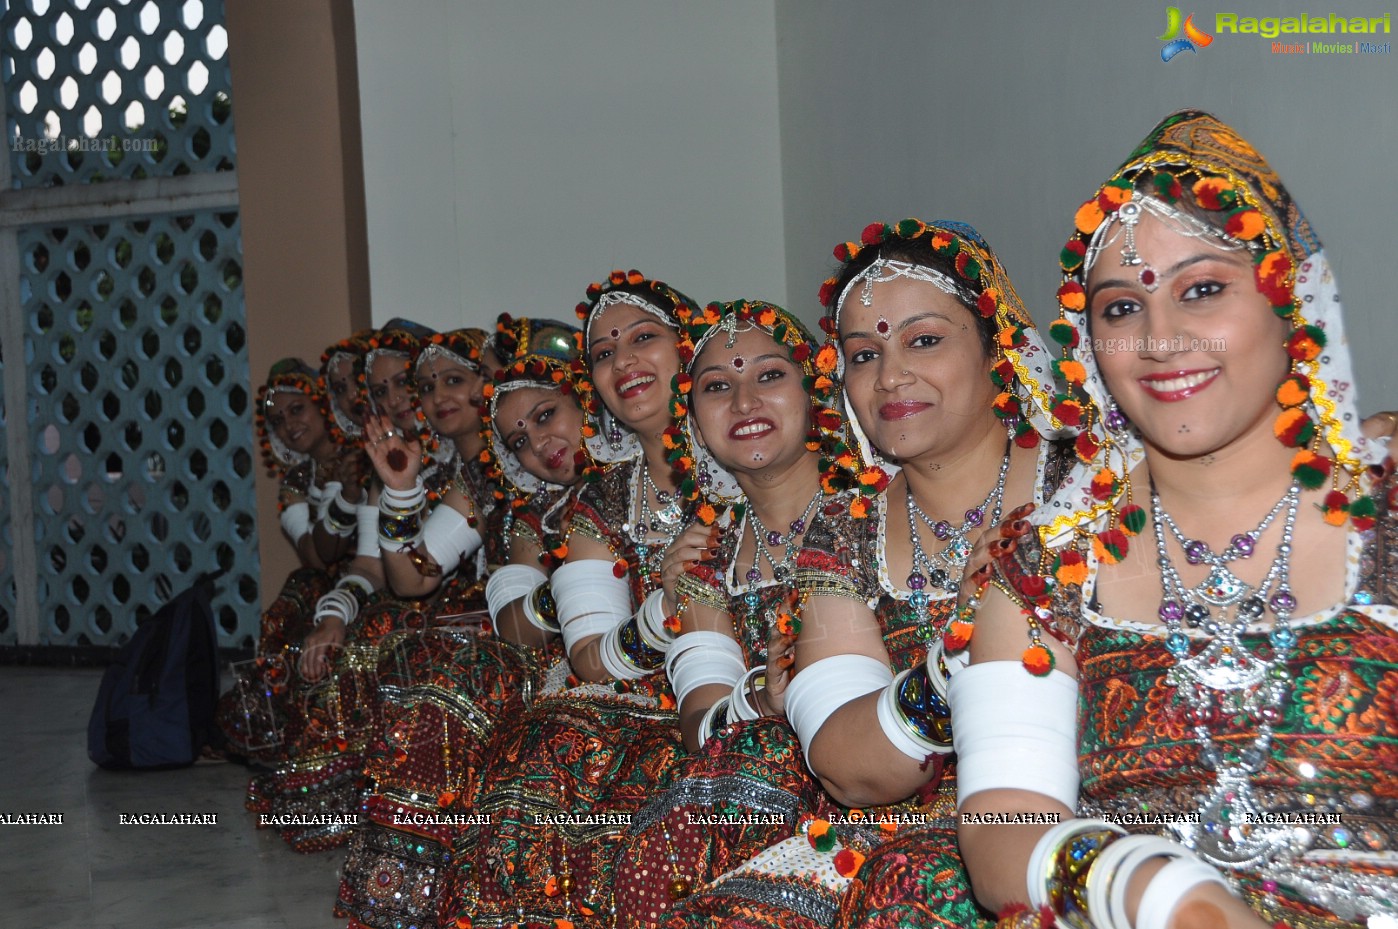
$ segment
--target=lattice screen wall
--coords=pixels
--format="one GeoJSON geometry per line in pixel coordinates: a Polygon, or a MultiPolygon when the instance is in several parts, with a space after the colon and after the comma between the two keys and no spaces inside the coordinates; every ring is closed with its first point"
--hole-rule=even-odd
{"type": "Polygon", "coordinates": [[[109,645],[121,643],[170,591],[188,585],[201,570],[228,569],[215,603],[222,645],[246,645],[256,633],[258,608],[254,467],[230,89],[222,0],[0,0],[5,123],[10,155],[0,196],[0,218],[7,217],[0,250],[13,249],[3,286],[16,297],[4,336],[5,478],[11,494],[0,497],[6,547],[0,562],[0,644],[109,645]],[[32,554],[32,577],[19,565],[25,545],[32,554]],[[35,618],[16,615],[25,603],[34,604],[35,618]],[[23,474],[28,498],[12,478],[23,474]]]}

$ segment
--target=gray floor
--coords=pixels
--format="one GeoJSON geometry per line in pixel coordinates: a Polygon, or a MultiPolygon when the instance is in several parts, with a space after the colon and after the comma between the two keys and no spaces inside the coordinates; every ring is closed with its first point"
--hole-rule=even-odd
{"type": "Polygon", "coordinates": [[[343,852],[306,856],[294,853],[271,831],[255,829],[252,816],[241,807],[248,771],[235,765],[198,766],[169,772],[109,772],[97,768],[86,758],[86,724],[102,672],[98,670],[0,667],[0,822],[17,814],[63,814],[63,825],[0,825],[0,926],[99,929],[327,929],[344,924],[330,915],[343,852]],[[120,814],[216,814],[217,826],[120,825],[120,814]]]}

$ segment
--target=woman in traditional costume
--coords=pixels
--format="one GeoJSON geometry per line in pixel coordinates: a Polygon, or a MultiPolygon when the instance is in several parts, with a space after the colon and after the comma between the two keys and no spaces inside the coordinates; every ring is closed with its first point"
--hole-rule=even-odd
{"type": "Polygon", "coordinates": [[[605,469],[588,465],[568,516],[566,544],[556,552],[565,562],[553,571],[551,585],[559,630],[571,663],[550,678],[530,709],[497,733],[471,809],[491,822],[468,827],[456,851],[450,911],[473,926],[553,926],[558,918],[582,925],[610,923],[612,902],[612,856],[629,816],[666,785],[683,753],[672,694],[661,668],[672,633],[666,626],[660,568],[668,548],[673,564],[695,559],[705,544],[707,526],[690,542],[672,545],[687,519],[678,489],[690,466],[686,455],[670,456],[683,442],[671,416],[672,382],[679,369],[678,310],[695,304],[665,285],[633,272],[615,271],[605,282],[592,285],[578,312],[584,323],[578,385],[585,416],[582,432],[592,461],[609,463],[605,469]]]}
{"type": "MultiPolygon", "coordinates": [[[[401,594],[387,588],[361,600],[357,589],[344,599],[342,642],[330,642],[335,658],[325,675],[306,688],[287,724],[287,760],[272,774],[252,780],[248,809],[270,817],[266,819],[296,851],[317,852],[344,845],[353,830],[362,801],[364,751],[378,727],[380,642],[395,630],[426,628],[440,615],[461,615],[482,601],[482,583],[468,570],[433,599],[400,599],[401,594]]],[[[420,479],[424,498],[435,503],[460,481],[459,454],[454,441],[436,439],[418,401],[414,377],[418,357],[434,334],[415,323],[394,319],[370,340],[363,371],[370,412],[366,419],[366,448],[374,458],[374,449],[391,439],[403,455],[401,471],[413,470],[420,479]],[[402,435],[411,435],[422,462],[409,459],[402,435]]],[[[374,525],[380,550],[388,554],[383,567],[390,580],[418,574],[410,523],[417,519],[420,532],[424,513],[394,500],[376,481],[369,500],[379,511],[377,519],[360,527],[361,534],[374,525]]],[[[392,471],[383,452],[374,463],[392,471]]],[[[477,351],[484,335],[477,333],[474,343],[477,351]]]]}
{"type": "MultiPolygon", "coordinates": [[[[529,319],[504,318],[494,338],[496,356],[506,364],[481,391],[486,413],[477,426],[486,443],[476,456],[500,511],[510,514],[495,531],[513,536],[502,545],[510,562],[492,571],[485,593],[494,630],[440,625],[426,630],[394,634],[383,641],[379,675],[379,737],[366,758],[365,773],[374,784],[363,805],[368,821],[352,839],[336,908],[356,926],[391,927],[409,924],[428,929],[450,924],[440,889],[462,819],[469,819],[470,782],[486,759],[486,751],[497,723],[521,714],[562,649],[548,647],[554,636],[541,630],[553,615],[536,591],[545,591],[562,537],[561,512],[567,489],[577,482],[584,460],[579,453],[582,414],[571,381],[577,346],[571,332],[536,326],[529,319]]],[[[440,567],[439,559],[464,558],[435,542],[421,555],[440,567]]],[[[439,367],[435,372],[449,399],[456,372],[439,367]]],[[[429,390],[426,410],[438,429],[451,420],[432,418],[441,405],[429,390]]],[[[429,519],[423,535],[431,540],[435,515],[429,519]]]]}
{"type": "Polygon", "coordinates": [[[791,833],[798,812],[815,801],[809,778],[799,769],[793,779],[789,755],[794,740],[782,714],[782,691],[791,662],[797,592],[794,582],[795,559],[812,518],[827,504],[844,505],[833,494],[853,483],[852,463],[838,413],[832,348],[822,362],[817,341],[799,321],[777,306],[757,301],[715,303],[686,319],[680,351],[687,364],[677,380],[676,411],[696,460],[695,479],[688,485],[701,522],[714,525],[715,554],[690,565],[677,585],[679,634],[666,666],[676,693],[686,745],[698,753],[685,763],[675,785],[636,815],[617,860],[617,926],[655,925],[667,908],[791,833]]]}
{"type": "Polygon", "coordinates": [[[1077,466],[1052,502],[973,585],[964,620],[974,622],[969,666],[953,675],[950,691],[959,769],[962,849],[979,898],[1013,926],[1138,927],[1380,926],[1398,916],[1398,647],[1393,477],[1371,470],[1384,451],[1361,434],[1336,282],[1315,233],[1267,162],[1232,129],[1204,112],[1182,112],[1165,119],[1076,214],[1074,230],[1061,255],[1060,318],[1052,326],[1089,429],[1077,466]],[[989,825],[1002,812],[1017,817],[1018,825],[989,825]]]}
{"type": "Polygon", "coordinates": [[[255,424],[269,472],[279,477],[278,506],[283,532],[296,549],[300,566],[289,575],[277,597],[263,615],[254,661],[236,667],[233,686],[220,700],[218,719],[231,753],[243,758],[265,762],[280,761],[284,748],[282,730],[293,690],[295,665],[304,639],[312,633],[315,602],[331,587],[338,564],[324,561],[311,538],[322,491],[323,474],[331,470],[342,453],[335,441],[327,399],[313,370],[298,358],[275,362],[256,404],[255,424]]]}

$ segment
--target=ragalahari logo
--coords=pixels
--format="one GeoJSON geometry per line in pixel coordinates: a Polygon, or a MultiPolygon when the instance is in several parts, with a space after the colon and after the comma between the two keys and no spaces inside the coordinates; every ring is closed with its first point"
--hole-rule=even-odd
{"type": "Polygon", "coordinates": [[[1166,43],[1161,50],[1162,61],[1168,62],[1184,51],[1197,53],[1198,49],[1212,43],[1214,37],[1201,31],[1193,23],[1193,12],[1182,19],[1180,10],[1172,6],[1167,8],[1167,31],[1158,38],[1166,43]]]}

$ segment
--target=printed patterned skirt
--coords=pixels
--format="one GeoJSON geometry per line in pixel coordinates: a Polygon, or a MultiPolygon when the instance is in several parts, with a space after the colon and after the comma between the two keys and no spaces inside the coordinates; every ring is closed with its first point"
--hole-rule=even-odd
{"type": "Polygon", "coordinates": [[[697,927],[717,924],[764,929],[837,926],[962,927],[991,926],[995,921],[975,905],[956,847],[954,777],[948,771],[928,796],[892,806],[849,811],[834,802],[807,768],[795,734],[783,719],[766,718],[733,725],[719,732],[686,765],[676,785],[635,817],[616,864],[617,927],[697,927]]]}
{"type": "Polygon", "coordinates": [[[284,761],[275,772],[251,779],[246,807],[259,816],[259,827],[273,826],[296,851],[312,853],[344,845],[356,824],[364,785],[364,755],[375,732],[379,714],[378,695],[379,642],[396,630],[419,630],[432,626],[437,616],[460,614],[479,607],[477,586],[453,577],[432,600],[403,601],[380,592],[362,610],[328,676],[298,692],[298,701],[289,708],[284,761]]]}
{"type": "Polygon", "coordinates": [[[584,685],[565,690],[554,687],[517,720],[499,729],[471,808],[488,822],[466,827],[455,851],[445,913],[474,927],[555,927],[559,919],[581,928],[611,926],[614,906],[613,867],[621,837],[633,815],[669,787],[685,755],[668,686],[660,674],[629,685],[584,685]]]}
{"type": "Polygon", "coordinates": [[[421,631],[399,631],[380,642],[377,734],[367,754],[363,772],[374,786],[363,803],[364,822],[351,839],[336,909],[338,915],[350,918],[350,925],[390,929],[402,926],[433,929],[450,924],[453,918],[442,912],[441,887],[461,825],[474,819],[467,803],[498,722],[519,717],[532,701],[546,667],[561,655],[561,647],[535,651],[468,627],[439,627],[421,631]]]}

